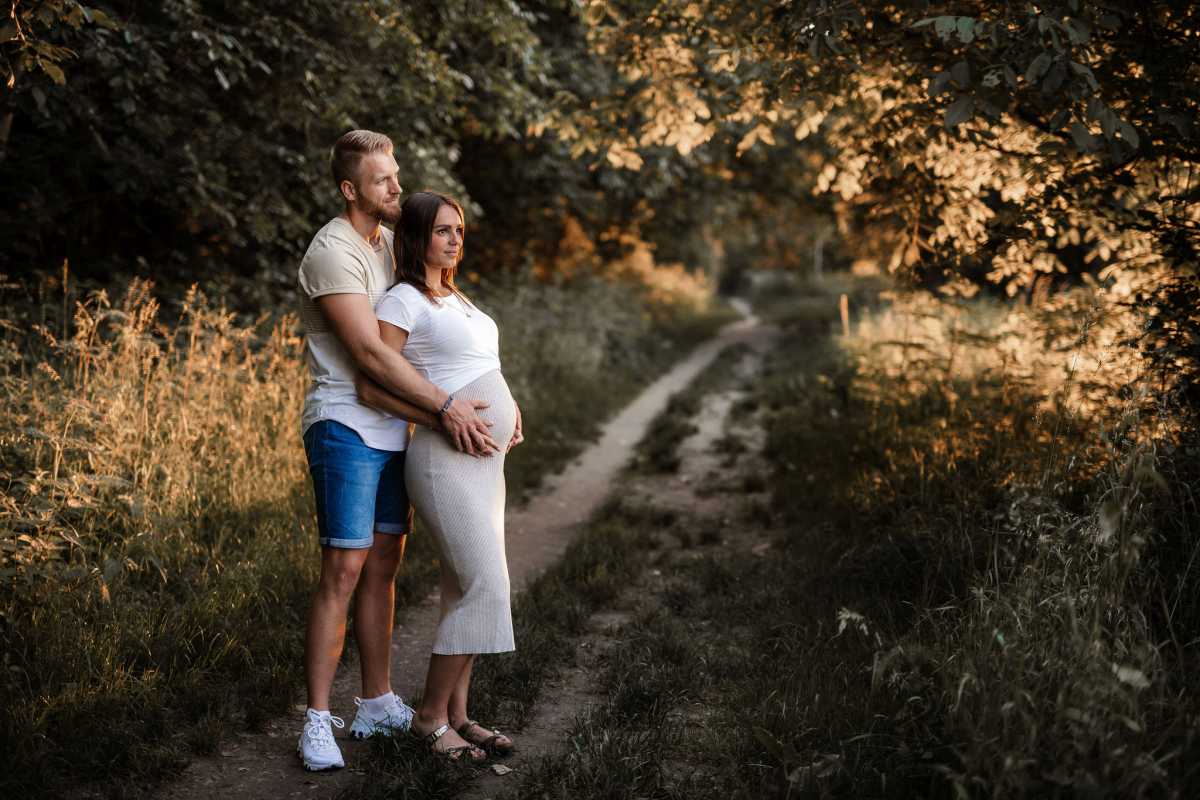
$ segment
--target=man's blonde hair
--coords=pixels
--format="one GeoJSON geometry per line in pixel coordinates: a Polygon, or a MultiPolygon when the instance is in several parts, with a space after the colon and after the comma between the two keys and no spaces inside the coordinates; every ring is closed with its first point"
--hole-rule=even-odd
{"type": "Polygon", "coordinates": [[[364,157],[377,153],[392,153],[394,148],[392,140],[384,134],[366,130],[352,130],[339,137],[331,152],[331,168],[335,186],[340,188],[345,180],[357,185],[360,164],[364,157]]]}

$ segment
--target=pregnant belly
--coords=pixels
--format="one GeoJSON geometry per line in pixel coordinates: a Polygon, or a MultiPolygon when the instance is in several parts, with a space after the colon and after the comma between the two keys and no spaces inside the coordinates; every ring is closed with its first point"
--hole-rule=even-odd
{"type": "Polygon", "coordinates": [[[503,449],[511,438],[515,429],[516,415],[516,404],[500,371],[494,370],[476,379],[454,392],[455,397],[467,400],[477,400],[489,403],[488,407],[478,412],[481,418],[491,424],[490,432],[492,437],[503,449]]]}

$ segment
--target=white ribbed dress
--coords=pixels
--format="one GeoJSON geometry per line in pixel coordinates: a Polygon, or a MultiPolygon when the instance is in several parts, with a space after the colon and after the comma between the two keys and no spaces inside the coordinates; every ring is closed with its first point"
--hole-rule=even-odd
{"type": "MultiPolygon", "coordinates": [[[[441,553],[441,616],[432,652],[439,654],[503,653],[515,649],[504,539],[505,489],[503,452],[479,459],[458,452],[443,434],[419,427],[408,446],[405,469],[406,487],[417,513],[438,542],[441,553]]],[[[491,435],[503,447],[515,430],[516,407],[500,369],[497,326],[485,313],[454,296],[443,298],[435,306],[412,285],[400,284],[390,290],[375,308],[378,319],[406,330],[409,335],[403,354],[429,380],[459,398],[489,402],[480,415],[492,424],[491,435]]]]}

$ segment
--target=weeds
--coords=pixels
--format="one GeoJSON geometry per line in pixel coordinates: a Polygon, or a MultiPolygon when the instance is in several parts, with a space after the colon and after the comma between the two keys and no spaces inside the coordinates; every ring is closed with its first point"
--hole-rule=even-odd
{"type": "MultiPolygon", "coordinates": [[[[525,775],[511,796],[688,797],[692,796],[929,797],[996,796],[1191,797],[1197,789],[1196,688],[1197,451],[1194,420],[1137,386],[1137,364],[1100,341],[1116,342],[1127,319],[1116,317],[1079,325],[1029,309],[933,305],[899,299],[839,347],[831,341],[783,339],[754,393],[767,427],[774,515],[783,514],[789,529],[767,552],[717,551],[678,560],[657,598],[662,607],[624,628],[603,680],[607,698],[580,720],[567,751],[525,775]]],[[[744,508],[739,522],[767,526],[766,516],[744,508]]]]}
{"type": "MultiPolygon", "coordinates": [[[[640,558],[652,539],[645,532],[671,523],[671,518],[646,510],[610,505],[601,510],[585,532],[568,549],[562,560],[518,596],[514,605],[514,626],[519,648],[513,653],[481,658],[474,669],[471,700],[473,713],[504,728],[519,728],[527,722],[546,681],[573,659],[574,640],[580,636],[590,615],[611,602],[640,570],[640,558]]],[[[403,791],[418,799],[451,796],[470,782],[472,773],[430,758],[424,750],[401,735],[396,742],[386,743],[371,761],[369,778],[347,795],[356,798],[392,797],[403,791]],[[414,773],[428,788],[413,784],[414,773]]]]}
{"type": "MultiPolygon", "coordinates": [[[[13,298],[6,306],[5,338],[0,345],[0,388],[8,411],[0,429],[0,703],[6,711],[0,732],[5,761],[0,788],[11,794],[40,794],[104,778],[108,792],[133,794],[179,769],[192,754],[212,751],[229,728],[258,726],[290,705],[299,682],[303,618],[318,566],[310,489],[298,430],[306,379],[295,322],[290,316],[243,322],[195,290],[165,313],[145,283],[135,283],[118,303],[99,291],[71,307],[67,296],[30,307],[13,298]]],[[[525,489],[583,446],[582,438],[658,368],[717,324],[664,309],[656,321],[634,290],[583,282],[545,289],[540,307],[535,289],[498,284],[475,292],[481,303],[498,312],[506,375],[523,407],[528,439],[513,455],[509,479],[525,489]],[[602,375],[612,381],[612,392],[583,391],[602,375]],[[626,366],[612,351],[640,354],[626,366]]],[[[401,604],[424,595],[436,574],[436,555],[418,535],[397,584],[401,604]]]]}
{"type": "Polygon", "coordinates": [[[801,533],[789,539],[778,578],[819,569],[829,588],[790,579],[804,590],[787,603],[807,601],[813,618],[794,620],[794,633],[769,643],[809,677],[838,671],[855,678],[841,688],[811,677],[781,695],[867,698],[832,715],[804,702],[762,708],[762,735],[770,740],[782,783],[796,789],[905,796],[980,792],[1000,796],[1065,792],[1108,796],[1187,796],[1195,780],[1187,764],[1196,747],[1190,724],[1199,710],[1190,697],[1195,653],[1178,643],[1197,640],[1187,602],[1163,614],[1164,601],[1195,581],[1190,570],[1170,557],[1195,550],[1197,515],[1179,496],[1191,497],[1197,476],[1192,464],[1163,457],[1195,445],[1193,422],[1146,392],[1134,352],[1118,347],[1137,320],[1081,294],[1032,310],[908,299],[863,321],[843,352],[829,351],[814,377],[812,351],[781,350],[759,394],[769,413],[767,453],[777,466],[775,500],[799,531],[812,524],[828,526],[823,538],[801,533]],[[862,621],[825,640],[828,651],[810,651],[798,642],[815,637],[837,617],[862,621]],[[1165,645],[1178,658],[1172,669],[1160,657],[1165,645]],[[798,728],[820,733],[798,738],[798,728]]]}

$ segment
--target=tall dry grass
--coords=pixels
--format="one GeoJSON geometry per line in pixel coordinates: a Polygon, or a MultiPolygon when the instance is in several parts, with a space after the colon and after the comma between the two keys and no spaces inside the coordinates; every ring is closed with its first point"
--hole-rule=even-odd
{"type": "Polygon", "coordinates": [[[233,718],[253,725],[288,702],[296,671],[288,664],[298,647],[305,596],[316,571],[303,458],[296,445],[304,376],[291,317],[244,325],[193,289],[170,315],[162,312],[147,283],[138,282],[115,304],[103,291],[78,304],[69,321],[35,308],[10,321],[0,386],[7,411],[0,434],[3,476],[0,486],[0,565],[4,580],[0,594],[4,663],[0,701],[7,711],[0,734],[8,766],[0,780],[26,791],[117,773],[148,777],[176,765],[189,750],[216,747],[216,727],[233,718]]]}
{"type": "MultiPolygon", "coordinates": [[[[221,549],[225,541],[243,534],[233,522],[264,505],[283,504],[304,473],[294,445],[305,379],[292,317],[243,326],[193,288],[183,300],[174,319],[164,320],[146,282],[137,282],[117,306],[102,291],[77,306],[68,337],[60,338],[45,325],[35,323],[6,363],[2,386],[9,412],[5,442],[5,468],[11,474],[0,516],[6,528],[21,532],[7,544],[4,560],[9,569],[34,568],[48,560],[69,562],[86,571],[104,595],[106,565],[95,560],[111,549],[162,576],[175,560],[221,549]]],[[[122,562],[106,571],[123,571],[122,562]]]]}
{"type": "MultiPolygon", "coordinates": [[[[108,787],[160,781],[198,752],[210,752],[230,730],[255,727],[290,704],[299,681],[303,620],[319,562],[311,497],[298,423],[307,378],[294,317],[286,314],[245,322],[195,290],[165,310],[144,282],[136,282],[117,302],[101,291],[74,305],[64,298],[5,302],[0,383],[7,413],[0,423],[0,702],[6,712],[0,726],[0,790],[35,794],[102,779],[108,787]]],[[[650,303],[643,291],[595,279],[543,286],[508,280],[473,286],[471,295],[498,318],[506,374],[525,414],[528,442],[514,452],[508,471],[514,498],[580,450],[601,422],[665,365],[717,326],[720,317],[650,303]]],[[[429,590],[436,570],[436,555],[418,529],[398,583],[402,603],[429,590]]]]}

